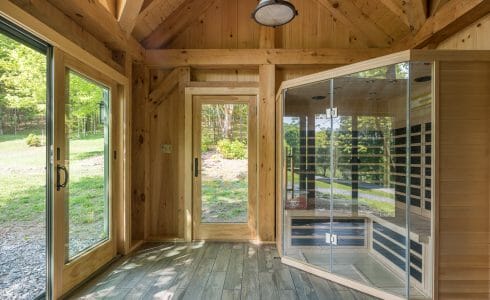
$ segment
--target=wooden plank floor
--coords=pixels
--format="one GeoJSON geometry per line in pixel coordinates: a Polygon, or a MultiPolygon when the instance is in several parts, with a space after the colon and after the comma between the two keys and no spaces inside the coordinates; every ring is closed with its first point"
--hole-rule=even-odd
{"type": "Polygon", "coordinates": [[[351,289],[287,266],[281,263],[275,246],[271,245],[258,246],[246,243],[225,243],[195,242],[187,244],[148,244],[134,254],[115,263],[104,272],[73,293],[70,299],[223,299],[376,299],[351,289]]]}

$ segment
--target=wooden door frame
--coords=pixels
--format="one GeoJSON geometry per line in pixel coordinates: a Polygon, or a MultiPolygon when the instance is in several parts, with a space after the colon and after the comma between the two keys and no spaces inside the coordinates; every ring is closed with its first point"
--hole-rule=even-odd
{"type": "MultiPolygon", "coordinates": [[[[252,96],[258,99],[259,91],[258,87],[187,87],[185,90],[185,124],[184,133],[185,141],[184,154],[185,158],[184,167],[184,180],[185,184],[183,217],[184,223],[184,241],[192,241],[193,237],[193,191],[194,189],[193,164],[193,100],[194,96],[252,96]]],[[[252,226],[251,230],[250,239],[253,240],[256,238],[257,224],[257,210],[252,213],[255,218],[255,226],[252,226]]],[[[254,194],[249,196],[254,196],[256,200],[255,202],[258,203],[257,194],[257,188],[254,194]]],[[[255,140],[255,149],[257,144],[257,134],[255,140]]],[[[255,117],[255,124],[257,121],[255,117]]]]}
{"type": "Polygon", "coordinates": [[[66,294],[85,280],[97,270],[112,260],[117,255],[117,241],[126,238],[117,235],[118,231],[117,226],[119,219],[125,217],[118,215],[120,206],[124,206],[125,192],[124,176],[125,164],[124,159],[117,159],[117,153],[122,157],[124,147],[124,139],[121,135],[124,121],[121,114],[126,106],[121,102],[120,87],[117,82],[111,78],[58,49],[54,47],[53,54],[53,81],[54,109],[53,116],[54,120],[53,145],[54,149],[60,148],[60,159],[57,161],[56,152],[53,150],[53,162],[51,166],[51,172],[55,175],[57,163],[63,164],[66,156],[65,139],[65,106],[67,94],[68,71],[72,70],[109,88],[110,92],[109,132],[110,136],[109,147],[109,209],[110,219],[108,240],[99,243],[96,247],[68,262],[66,258],[65,240],[66,216],[65,189],[57,191],[55,179],[51,184],[53,194],[53,297],[58,298],[66,294]]]}
{"type": "Polygon", "coordinates": [[[255,239],[256,233],[257,199],[256,195],[257,191],[257,169],[256,156],[257,142],[256,97],[248,95],[215,95],[211,96],[195,95],[193,99],[193,158],[198,160],[198,165],[202,170],[201,147],[201,138],[202,128],[201,124],[202,116],[202,106],[208,104],[243,104],[247,105],[247,128],[247,148],[248,155],[247,174],[248,178],[247,195],[247,223],[201,223],[202,211],[202,199],[201,195],[202,177],[194,174],[193,181],[193,239],[216,240],[248,240],[255,239]]]}

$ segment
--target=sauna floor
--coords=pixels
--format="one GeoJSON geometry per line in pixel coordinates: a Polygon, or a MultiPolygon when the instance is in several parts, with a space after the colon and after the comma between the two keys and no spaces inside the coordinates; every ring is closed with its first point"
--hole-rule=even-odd
{"type": "MultiPolygon", "coordinates": [[[[371,255],[365,250],[350,250],[346,249],[341,251],[337,251],[333,253],[333,268],[331,272],[341,276],[390,293],[404,297],[406,290],[405,278],[396,274],[371,255]]],[[[330,250],[310,250],[304,249],[300,251],[289,251],[287,255],[293,258],[304,261],[326,271],[330,270],[330,250]]],[[[415,288],[412,287],[410,291],[410,299],[427,300],[428,298],[415,288]]]]}
{"type": "Polygon", "coordinates": [[[129,257],[122,258],[109,267],[106,271],[87,283],[72,295],[69,299],[232,299],[376,299],[367,295],[282,264],[274,245],[259,246],[247,243],[223,243],[193,242],[195,243],[157,244],[149,244],[129,257]]]}

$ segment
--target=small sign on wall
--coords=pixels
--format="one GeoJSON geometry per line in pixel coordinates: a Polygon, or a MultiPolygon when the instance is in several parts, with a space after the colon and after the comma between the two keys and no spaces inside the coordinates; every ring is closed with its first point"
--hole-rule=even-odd
{"type": "Polygon", "coordinates": [[[162,143],[161,148],[162,153],[167,154],[171,154],[172,152],[172,145],[170,144],[163,144],[162,143]]]}

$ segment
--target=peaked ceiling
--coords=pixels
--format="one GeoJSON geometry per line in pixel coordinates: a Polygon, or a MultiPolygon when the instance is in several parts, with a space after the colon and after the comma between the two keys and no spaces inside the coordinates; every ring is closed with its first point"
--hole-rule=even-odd
{"type": "MultiPolygon", "coordinates": [[[[261,28],[250,17],[251,12],[257,4],[257,0],[79,0],[75,1],[55,0],[47,0],[88,31],[115,50],[122,42],[138,43],[146,49],[175,48],[259,48],[261,28]]],[[[442,29],[453,31],[472,22],[476,18],[487,14],[490,10],[489,0],[308,0],[290,0],[299,10],[299,16],[287,25],[275,29],[274,48],[399,48],[431,45],[430,36],[442,29]]]]}

